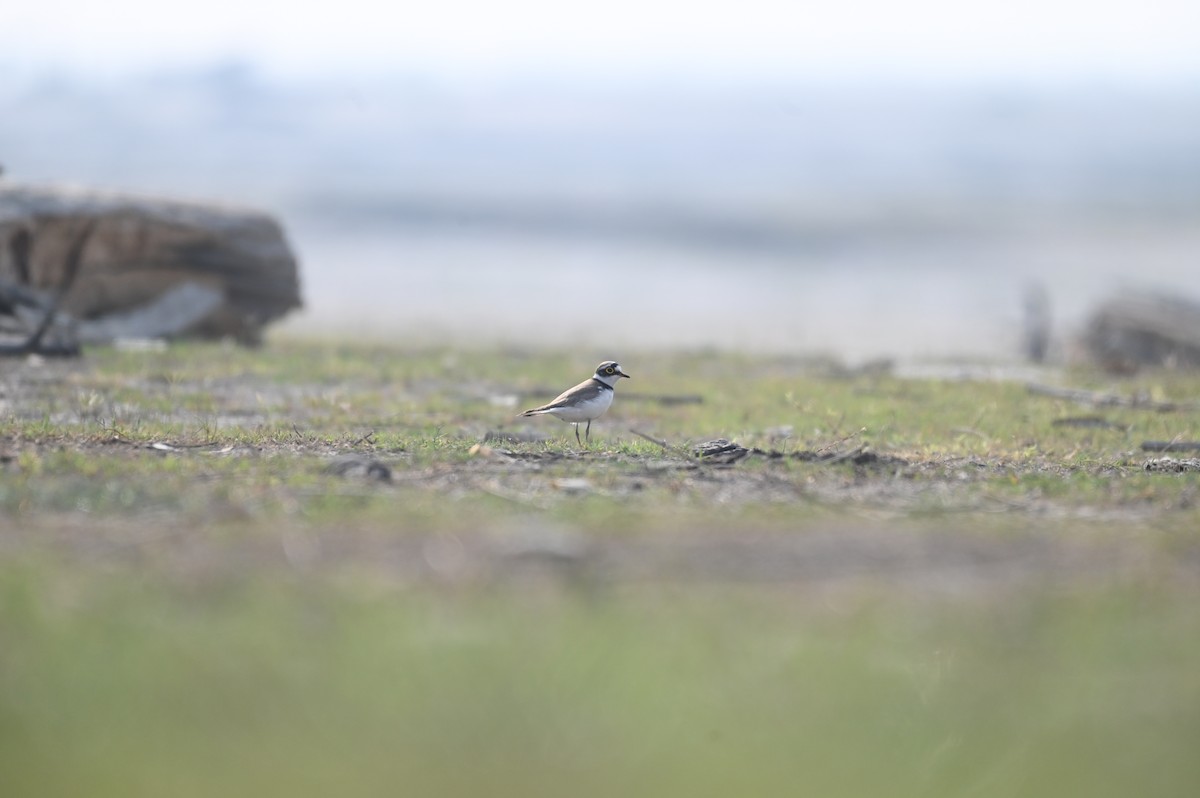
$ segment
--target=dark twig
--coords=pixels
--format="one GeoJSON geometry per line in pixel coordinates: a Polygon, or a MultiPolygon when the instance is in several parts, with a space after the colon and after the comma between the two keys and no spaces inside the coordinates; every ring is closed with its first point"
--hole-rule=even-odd
{"type": "Polygon", "coordinates": [[[1160,452],[1181,452],[1200,451],[1200,441],[1145,441],[1140,444],[1143,451],[1160,452]]]}
{"type": "Polygon", "coordinates": [[[357,446],[365,442],[374,445],[373,437],[377,433],[373,430],[354,441],[350,444],[351,448],[357,446]]]}
{"type": "Polygon", "coordinates": [[[1069,427],[1092,428],[1115,429],[1125,429],[1124,426],[1108,420],[1100,416],[1093,415],[1085,416],[1066,417],[1053,420],[1050,424],[1055,427],[1069,427]]]}

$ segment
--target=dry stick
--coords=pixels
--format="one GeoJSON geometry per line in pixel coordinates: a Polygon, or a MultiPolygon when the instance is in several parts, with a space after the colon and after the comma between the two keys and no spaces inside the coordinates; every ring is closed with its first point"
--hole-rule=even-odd
{"type": "Polygon", "coordinates": [[[836,464],[852,458],[860,454],[865,451],[865,447],[860,446],[854,449],[834,455],[827,460],[823,461],[826,464],[836,464]]]}
{"type": "Polygon", "coordinates": [[[630,432],[652,443],[661,447],[664,451],[687,457],[694,457],[695,453],[690,451],[682,446],[672,444],[665,440],[656,438],[648,434],[632,428],[628,428],[630,432]]]}
{"type": "Polygon", "coordinates": [[[373,430],[351,443],[351,447],[357,446],[365,442],[369,442],[373,444],[374,442],[370,440],[377,433],[373,430]]]}
{"type": "MultiPolygon", "coordinates": [[[[817,454],[822,454],[827,451],[841,445],[847,441],[859,436],[866,431],[865,427],[858,431],[847,435],[836,440],[816,450],[817,454]]],[[[841,422],[839,420],[839,427],[841,422]]]]}
{"type": "Polygon", "coordinates": [[[640,431],[629,427],[629,432],[634,434],[669,451],[673,448],[670,444],[663,440],[658,439],[640,431]]]}

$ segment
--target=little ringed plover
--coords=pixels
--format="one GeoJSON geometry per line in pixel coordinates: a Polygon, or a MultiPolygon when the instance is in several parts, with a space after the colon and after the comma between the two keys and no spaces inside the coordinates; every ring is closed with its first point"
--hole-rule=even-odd
{"type": "Polygon", "coordinates": [[[590,422],[602,415],[612,404],[615,385],[620,378],[630,378],[614,360],[600,363],[592,377],[562,393],[552,401],[542,406],[524,411],[519,416],[552,415],[565,422],[574,424],[576,437],[579,443],[578,423],[586,421],[585,440],[590,440],[590,422]]]}

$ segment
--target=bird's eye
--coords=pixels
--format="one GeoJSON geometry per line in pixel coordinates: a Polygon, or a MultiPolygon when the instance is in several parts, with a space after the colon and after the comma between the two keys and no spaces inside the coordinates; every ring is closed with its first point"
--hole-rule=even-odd
{"type": "Polygon", "coordinates": [[[610,375],[614,373],[615,373],[615,369],[612,367],[608,367],[605,369],[605,373],[610,375]]]}

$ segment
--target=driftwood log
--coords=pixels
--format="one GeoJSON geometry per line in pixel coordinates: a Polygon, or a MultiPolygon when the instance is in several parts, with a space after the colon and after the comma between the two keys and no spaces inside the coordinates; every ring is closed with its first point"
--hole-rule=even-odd
{"type": "Polygon", "coordinates": [[[79,270],[83,251],[95,228],[95,220],[88,220],[76,235],[67,252],[61,282],[53,296],[46,297],[21,285],[0,280],[0,312],[7,312],[30,328],[26,337],[15,343],[0,340],[0,356],[19,356],[33,354],[57,356],[76,356],[79,352],[78,341],[72,336],[64,340],[47,341],[47,335],[57,318],[62,298],[74,282],[79,270]],[[38,313],[41,317],[33,322],[38,313]]]}
{"type": "Polygon", "coordinates": [[[1130,372],[1141,366],[1163,366],[1192,369],[1200,367],[1200,303],[1177,297],[1148,293],[1132,293],[1111,299],[1101,304],[1091,316],[1084,331],[1083,342],[1090,357],[1101,366],[1116,372],[1130,372]]]}
{"type": "Polygon", "coordinates": [[[301,304],[296,261],[277,222],[266,213],[68,188],[30,187],[0,181],[0,318],[8,332],[23,339],[56,314],[57,338],[70,337],[82,342],[103,342],[120,338],[231,337],[249,344],[260,340],[263,327],[301,304]]]}

